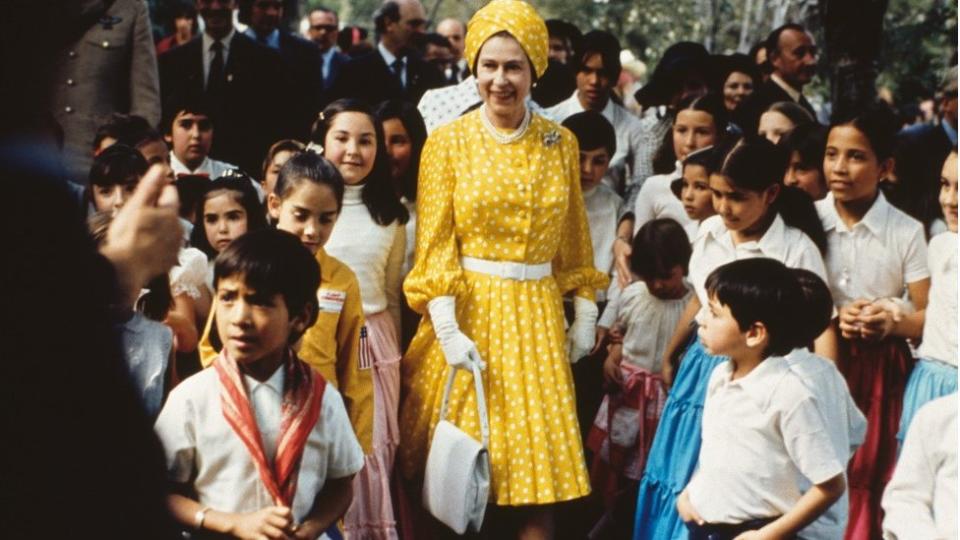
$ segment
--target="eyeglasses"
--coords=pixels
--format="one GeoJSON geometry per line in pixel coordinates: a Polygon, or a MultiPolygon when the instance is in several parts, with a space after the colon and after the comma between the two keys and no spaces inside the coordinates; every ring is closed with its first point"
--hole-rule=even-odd
{"type": "Polygon", "coordinates": [[[311,25],[310,29],[317,31],[323,30],[327,32],[332,32],[337,30],[338,26],[334,24],[319,24],[315,25],[311,25]]]}

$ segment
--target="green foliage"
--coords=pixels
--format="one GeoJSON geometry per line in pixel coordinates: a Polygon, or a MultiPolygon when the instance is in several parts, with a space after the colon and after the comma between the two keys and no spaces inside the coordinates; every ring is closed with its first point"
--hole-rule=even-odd
{"type": "Polygon", "coordinates": [[[957,4],[952,0],[891,0],[885,18],[885,39],[880,55],[880,73],[877,85],[890,88],[898,104],[914,103],[934,95],[944,71],[957,62],[957,4]]]}

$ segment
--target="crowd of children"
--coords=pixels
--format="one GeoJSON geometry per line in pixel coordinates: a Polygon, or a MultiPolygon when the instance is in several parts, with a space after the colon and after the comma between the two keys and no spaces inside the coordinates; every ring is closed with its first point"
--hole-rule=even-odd
{"type": "MultiPolygon", "coordinates": [[[[957,149],[943,161],[939,197],[942,219],[930,228],[887,199],[885,183],[895,175],[896,125],[890,111],[877,104],[820,125],[797,103],[776,104],[761,114],[757,133],[743,133],[719,90],[679,98],[654,159],[657,173],[643,180],[633,201],[609,169],[630,139],[598,111],[564,111],[562,126],[579,141],[579,175],[595,270],[612,278],[610,288],[596,291],[600,312],[594,345],[575,370],[576,402],[598,512],[589,513],[594,537],[728,539],[779,538],[956,538],[957,244],[957,149]]],[[[309,141],[281,140],[270,146],[257,179],[209,156],[216,128],[203,105],[185,104],[157,130],[135,117],[117,116],[99,130],[83,203],[91,235],[98,243],[151,166],[166,167],[179,191],[185,234],[178,257],[161,273],[126,286],[116,319],[130,375],[166,452],[170,512],[185,530],[244,538],[417,538],[433,535],[410,483],[394,465],[407,434],[401,432],[401,359],[420,322],[402,294],[425,218],[417,199],[421,152],[428,134],[416,107],[393,99],[373,108],[360,100],[342,99],[329,104],[316,118],[309,141]]],[[[591,77],[605,69],[583,62],[591,77]]],[[[603,35],[587,40],[602,51],[603,35]]],[[[533,431],[510,437],[546,437],[533,431]]]]}

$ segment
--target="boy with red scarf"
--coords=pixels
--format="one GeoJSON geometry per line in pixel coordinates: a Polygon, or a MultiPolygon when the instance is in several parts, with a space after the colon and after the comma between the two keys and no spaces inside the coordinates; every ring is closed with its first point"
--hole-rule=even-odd
{"type": "Polygon", "coordinates": [[[316,538],[345,512],[352,498],[351,480],[363,465],[363,453],[349,423],[340,393],[297,357],[291,346],[316,319],[320,267],[295,236],[271,229],[252,232],[237,239],[217,258],[214,275],[218,331],[225,345],[211,368],[190,377],[172,391],[154,427],[166,450],[168,474],[174,485],[167,503],[178,522],[196,531],[224,533],[237,538],[316,538]]]}

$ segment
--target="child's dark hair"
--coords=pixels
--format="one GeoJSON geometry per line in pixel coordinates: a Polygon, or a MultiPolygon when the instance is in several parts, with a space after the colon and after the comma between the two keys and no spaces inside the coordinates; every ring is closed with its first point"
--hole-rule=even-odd
{"type": "Polygon", "coordinates": [[[784,186],[783,178],[787,162],[787,156],[784,150],[766,139],[755,135],[750,135],[739,142],[730,150],[716,174],[722,175],[732,182],[735,187],[755,192],[761,192],[778,185],[779,191],[771,207],[775,211],[779,213],[785,224],[801,230],[812,240],[822,254],[826,253],[827,245],[826,234],[811,197],[800,188],[784,186]]]}
{"type": "Polygon", "coordinates": [[[831,131],[834,127],[849,125],[861,132],[868,140],[879,163],[893,156],[896,134],[898,130],[896,115],[886,103],[878,101],[856,110],[852,110],[834,117],[831,123],[831,131]]]}
{"type": "Polygon", "coordinates": [[[411,103],[398,99],[391,99],[381,103],[375,111],[377,119],[381,125],[388,120],[397,119],[401,122],[411,142],[411,151],[410,166],[399,184],[401,193],[408,201],[415,202],[417,194],[417,184],[422,150],[428,135],[424,121],[418,109],[411,103]]]}
{"type": "Polygon", "coordinates": [[[750,258],[731,262],[717,268],[707,277],[705,288],[709,296],[729,308],[741,331],[745,331],[758,321],[765,326],[768,336],[768,343],[763,356],[773,355],[782,356],[794,349],[799,340],[797,336],[795,307],[803,304],[803,294],[799,284],[789,268],[777,260],[765,258],[750,258]]]}
{"type": "Polygon", "coordinates": [[[247,232],[266,228],[265,210],[254,187],[251,178],[237,171],[232,171],[228,174],[211,181],[196,206],[196,219],[191,233],[190,240],[191,245],[201,250],[211,259],[217,255],[216,250],[209,243],[204,225],[204,208],[206,203],[212,196],[225,192],[233,192],[235,197],[246,212],[247,220],[247,232]]]}
{"type": "MultiPolygon", "coordinates": [[[[729,122],[729,113],[726,109],[722,95],[714,93],[699,95],[691,95],[680,101],[674,114],[674,122],[675,124],[680,112],[686,110],[701,111],[710,115],[713,120],[716,137],[718,139],[723,136],[727,129],[729,122]]],[[[671,129],[667,131],[653,160],[654,174],[667,174],[673,171],[676,165],[677,157],[673,147],[673,130],[671,125],[671,129]]]]}
{"type": "Polygon", "coordinates": [[[789,119],[794,126],[798,126],[810,123],[816,123],[816,119],[805,109],[797,103],[790,101],[780,101],[770,105],[764,112],[776,112],[789,119]]]}
{"type": "Polygon", "coordinates": [[[264,178],[276,155],[282,152],[288,152],[295,154],[304,150],[306,145],[294,139],[281,139],[270,146],[265,156],[261,171],[264,178]]]}
{"type": "Polygon", "coordinates": [[[617,79],[620,75],[622,67],[619,55],[621,48],[620,43],[614,35],[602,30],[593,30],[583,35],[574,51],[571,61],[576,69],[581,69],[589,57],[595,54],[600,54],[602,61],[604,75],[610,80],[611,84],[615,84],[617,79]]]}
{"type": "Polygon", "coordinates": [[[97,186],[136,185],[147,170],[149,166],[140,152],[128,146],[117,143],[107,148],[95,157],[88,176],[89,184],[84,191],[84,198],[87,205],[93,204],[93,198],[92,187],[97,186]]]}
{"type": "Polygon", "coordinates": [[[108,121],[98,127],[93,140],[93,149],[98,149],[104,139],[111,138],[117,142],[135,148],[142,143],[162,139],[157,131],[151,126],[147,120],[139,116],[120,113],[113,113],[108,121]]]}
{"type": "Polygon", "coordinates": [[[603,148],[607,151],[608,157],[612,157],[616,151],[616,136],[613,126],[603,115],[596,111],[586,110],[569,116],[561,124],[567,128],[576,136],[581,151],[592,151],[603,148]]]}
{"type": "Polygon", "coordinates": [[[366,179],[361,192],[361,198],[375,222],[383,227],[397,221],[404,225],[410,217],[405,206],[401,203],[391,182],[388,156],[386,150],[384,132],[373,111],[366,103],[357,99],[347,98],[337,100],[328,105],[319,115],[313,126],[311,137],[313,143],[323,146],[328,132],[336,116],[345,112],[354,112],[366,115],[374,127],[377,149],[376,155],[372,170],[366,179]]]}
{"type": "Polygon", "coordinates": [[[817,337],[825,331],[832,321],[834,305],[830,289],[823,279],[815,273],[805,269],[795,268],[790,270],[800,286],[804,301],[800,304],[799,315],[797,319],[798,333],[796,347],[809,347],[817,337]]]}
{"type": "Polygon", "coordinates": [[[784,134],[778,143],[786,152],[788,159],[793,152],[797,152],[801,163],[804,167],[822,170],[827,136],[827,128],[817,123],[798,124],[795,128],[784,134]]]}
{"type": "MultiPolygon", "coordinates": [[[[717,144],[705,147],[692,152],[683,160],[681,168],[681,174],[687,166],[699,166],[704,168],[707,176],[716,173],[722,165],[726,156],[739,140],[739,136],[732,136],[728,135],[717,144]]],[[[670,188],[673,193],[678,199],[682,197],[683,179],[682,173],[681,176],[671,182],[670,188]]]]}
{"type": "Polygon", "coordinates": [[[670,277],[673,268],[680,265],[683,269],[683,274],[687,275],[688,266],[692,251],[690,241],[682,226],[672,219],[667,218],[653,219],[646,223],[639,229],[632,242],[632,252],[630,256],[630,267],[632,272],[645,280],[670,277]]]}
{"type": "Polygon", "coordinates": [[[341,211],[344,192],[344,181],[337,168],[326,159],[314,152],[308,150],[294,155],[281,167],[273,193],[282,200],[289,196],[296,188],[304,182],[310,182],[328,187],[333,193],[337,202],[337,211],[341,211]]]}
{"type": "MultiPolygon", "coordinates": [[[[320,267],[314,256],[304,247],[299,239],[288,232],[269,228],[249,232],[234,240],[216,259],[214,270],[214,288],[222,278],[241,277],[246,285],[256,290],[258,294],[268,296],[280,294],[283,298],[291,318],[301,313],[305,307],[310,310],[311,316],[305,328],[309,328],[316,319],[318,306],[316,293],[320,283],[320,267]]],[[[291,336],[290,341],[295,341],[300,336],[291,336]]]]}
{"type": "MultiPolygon", "coordinates": [[[[166,272],[150,280],[144,287],[149,290],[136,301],[136,309],[152,320],[161,322],[165,320],[173,302],[172,292],[170,288],[169,277],[166,272]]],[[[87,220],[87,226],[91,237],[97,246],[102,246],[106,239],[107,232],[113,220],[112,212],[95,212],[87,220]]]]}
{"type": "Polygon", "coordinates": [[[211,125],[213,125],[213,119],[211,105],[205,97],[191,95],[188,97],[175,95],[170,98],[170,105],[163,108],[166,113],[162,119],[161,126],[163,133],[168,135],[172,134],[173,123],[180,114],[187,113],[206,116],[211,125]]]}

